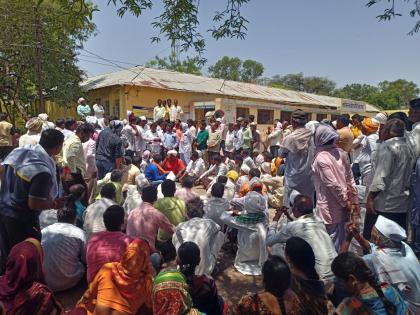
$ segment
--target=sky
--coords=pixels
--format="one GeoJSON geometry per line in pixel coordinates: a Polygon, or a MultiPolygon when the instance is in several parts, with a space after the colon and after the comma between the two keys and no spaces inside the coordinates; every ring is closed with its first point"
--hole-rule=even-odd
{"type": "MultiPolygon", "coordinates": [[[[403,16],[389,22],[378,22],[376,16],[382,12],[387,1],[372,8],[365,7],[367,0],[252,0],[242,8],[243,14],[249,21],[247,35],[244,40],[232,39],[214,40],[207,31],[212,25],[212,18],[216,10],[222,10],[228,0],[200,0],[200,30],[206,41],[206,49],[204,57],[208,60],[204,70],[224,56],[237,57],[243,59],[255,59],[265,66],[264,77],[270,77],[277,74],[281,75],[302,72],[306,75],[324,76],[336,82],[338,87],[351,83],[366,83],[375,85],[379,82],[385,80],[407,79],[420,85],[420,33],[413,36],[408,35],[416,20],[408,16],[409,6],[401,0],[397,2],[403,16]]],[[[121,18],[117,16],[115,7],[106,5],[108,0],[94,0],[100,11],[94,14],[93,21],[97,26],[96,36],[90,37],[83,47],[88,51],[106,59],[117,60],[120,67],[131,67],[135,65],[141,65],[157,56],[164,57],[170,54],[170,43],[164,40],[157,44],[152,44],[150,38],[157,35],[157,31],[152,26],[153,18],[161,13],[160,1],[153,1],[158,4],[150,11],[138,18],[128,14],[121,18]]],[[[90,76],[115,71],[121,69],[102,60],[85,51],[81,51],[79,65],[90,76]]],[[[190,55],[195,55],[191,50],[190,55]]]]}

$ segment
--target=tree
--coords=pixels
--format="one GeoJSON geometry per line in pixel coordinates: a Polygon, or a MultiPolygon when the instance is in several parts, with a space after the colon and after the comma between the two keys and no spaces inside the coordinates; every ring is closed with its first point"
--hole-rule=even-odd
{"type": "Polygon", "coordinates": [[[297,91],[317,94],[324,95],[332,95],[335,89],[336,83],[324,77],[313,76],[305,77],[303,73],[299,73],[295,74],[288,74],[283,76],[277,75],[272,78],[269,84],[270,86],[288,89],[297,91]]]}
{"type": "Polygon", "coordinates": [[[388,21],[394,18],[402,16],[399,12],[396,7],[398,3],[403,3],[403,2],[407,3],[407,2],[413,5],[407,14],[413,18],[417,18],[418,19],[414,26],[408,34],[413,35],[420,30],[420,1],[416,0],[407,0],[401,1],[389,0],[385,1],[381,0],[371,0],[367,3],[367,7],[371,7],[383,2],[387,2],[388,3],[382,14],[378,15],[377,18],[380,21],[388,21]]]}
{"type": "Polygon", "coordinates": [[[0,102],[1,110],[7,111],[14,121],[17,108],[24,118],[28,117],[27,109],[29,103],[36,101],[40,102],[40,110],[43,111],[43,98],[47,97],[61,105],[66,105],[81,93],[79,84],[82,80],[83,72],[76,66],[77,56],[76,51],[94,30],[96,26],[89,21],[89,13],[93,7],[91,4],[87,11],[79,7],[73,7],[73,11],[69,12],[68,7],[69,2],[61,1],[60,4],[54,1],[39,1],[20,0],[14,1],[0,0],[0,10],[2,14],[0,21],[0,102]],[[71,18],[77,15],[79,18],[71,18]]]}
{"type": "Polygon", "coordinates": [[[192,74],[201,75],[202,64],[199,58],[197,57],[192,58],[188,57],[184,60],[179,60],[173,53],[167,57],[161,58],[157,56],[153,60],[146,62],[145,66],[148,67],[158,69],[163,69],[192,74]]]}
{"type": "Polygon", "coordinates": [[[231,57],[225,56],[219,60],[213,65],[208,68],[209,74],[213,77],[218,78],[235,81],[240,81],[241,77],[241,72],[242,60],[237,57],[231,57]]]}
{"type": "Polygon", "coordinates": [[[375,104],[379,93],[379,88],[368,84],[363,84],[355,83],[353,84],[349,84],[340,89],[337,89],[334,94],[334,96],[354,100],[360,101],[364,101],[371,104],[375,104]]]}
{"type": "Polygon", "coordinates": [[[392,82],[386,81],[380,82],[378,85],[380,92],[376,97],[375,104],[379,106],[384,109],[399,109],[403,107],[408,107],[409,101],[413,99],[418,97],[420,90],[417,85],[413,82],[401,79],[392,82]]]}
{"type": "Polygon", "coordinates": [[[242,64],[241,77],[241,81],[248,82],[256,82],[258,78],[260,78],[262,75],[264,71],[264,67],[261,63],[254,60],[247,59],[249,60],[245,60],[242,64]]]}

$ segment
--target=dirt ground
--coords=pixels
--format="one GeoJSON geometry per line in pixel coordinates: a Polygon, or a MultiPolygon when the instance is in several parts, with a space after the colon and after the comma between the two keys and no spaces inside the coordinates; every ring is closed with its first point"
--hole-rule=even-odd
{"type": "MultiPolygon", "coordinates": [[[[243,295],[249,292],[255,292],[262,289],[262,277],[258,276],[245,276],[235,270],[233,266],[235,255],[232,249],[224,247],[219,254],[216,270],[214,275],[219,293],[228,302],[230,310],[238,302],[243,295]]],[[[83,294],[87,287],[87,284],[83,281],[73,289],[61,292],[55,293],[55,296],[62,305],[65,310],[71,310],[83,294]]],[[[204,200],[205,198],[205,190],[200,188],[193,188],[204,200]]],[[[270,216],[273,216],[274,210],[270,209],[270,216]]],[[[172,263],[168,266],[175,267],[174,263],[172,263]]]]}

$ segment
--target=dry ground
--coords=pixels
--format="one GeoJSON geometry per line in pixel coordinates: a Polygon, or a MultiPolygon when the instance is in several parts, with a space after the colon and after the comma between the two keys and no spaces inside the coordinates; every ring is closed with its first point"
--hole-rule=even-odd
{"type": "MultiPolygon", "coordinates": [[[[236,271],[233,265],[235,255],[231,248],[223,248],[219,255],[216,274],[214,275],[220,295],[228,302],[230,309],[238,302],[242,295],[246,294],[248,292],[256,292],[262,288],[262,284],[261,277],[245,276],[236,271]]],[[[71,310],[83,294],[87,286],[85,282],[84,282],[70,290],[54,294],[66,310],[71,310]]],[[[204,189],[199,188],[195,188],[196,192],[201,196],[204,197],[205,193],[204,189]]],[[[273,214],[273,209],[270,209],[271,217],[273,214]]]]}

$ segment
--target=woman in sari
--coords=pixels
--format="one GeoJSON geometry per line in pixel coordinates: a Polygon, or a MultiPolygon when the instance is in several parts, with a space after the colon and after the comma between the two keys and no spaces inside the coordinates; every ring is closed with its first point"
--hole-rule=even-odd
{"type": "Polygon", "coordinates": [[[129,244],[125,253],[120,262],[107,263],[102,267],[77,305],[77,311],[73,314],[82,314],[81,310],[85,310],[85,314],[135,315],[143,307],[150,310],[152,305],[151,294],[152,296],[152,280],[153,274],[152,267],[149,261],[150,253],[150,249],[147,243],[142,240],[136,239],[129,244]]]}
{"type": "Polygon", "coordinates": [[[5,274],[0,277],[0,310],[3,309],[4,314],[17,315],[24,315],[29,314],[42,315],[61,314],[61,308],[54,298],[51,290],[46,286],[42,269],[43,251],[40,243],[37,239],[30,238],[14,246],[8,256],[5,274]]]}
{"type": "Polygon", "coordinates": [[[181,272],[168,270],[160,272],[155,278],[153,282],[153,314],[156,315],[205,315],[192,307],[192,300],[188,292],[189,287],[184,276],[181,272]]]}

